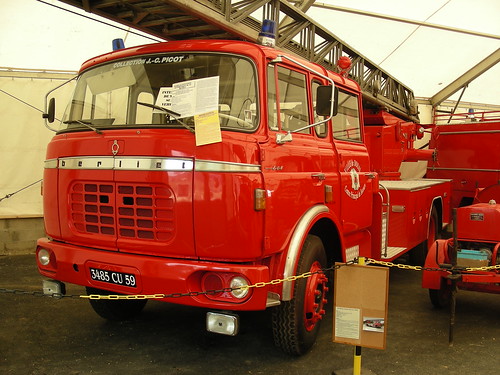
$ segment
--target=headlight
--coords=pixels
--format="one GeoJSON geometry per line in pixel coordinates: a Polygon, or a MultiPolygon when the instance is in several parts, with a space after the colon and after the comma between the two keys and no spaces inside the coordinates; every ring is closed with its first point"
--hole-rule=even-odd
{"type": "Polygon", "coordinates": [[[38,255],[38,259],[41,265],[47,266],[50,262],[50,252],[47,250],[42,248],[42,249],[39,250],[38,255]]]}
{"type": "Polygon", "coordinates": [[[235,298],[241,299],[246,297],[250,289],[246,288],[242,288],[240,287],[244,287],[249,285],[246,279],[240,276],[236,277],[232,278],[230,284],[230,288],[236,290],[232,290],[231,293],[235,298]],[[241,288],[242,289],[235,289],[237,288],[241,288]]]}

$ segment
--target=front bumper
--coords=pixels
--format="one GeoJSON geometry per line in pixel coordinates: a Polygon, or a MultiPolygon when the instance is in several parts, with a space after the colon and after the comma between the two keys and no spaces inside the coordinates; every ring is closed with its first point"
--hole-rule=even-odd
{"type": "Polygon", "coordinates": [[[248,280],[250,285],[260,282],[266,282],[270,280],[269,270],[267,266],[259,265],[245,265],[182,259],[164,258],[107,251],[70,245],[43,238],[37,241],[37,256],[40,249],[47,249],[51,254],[51,261],[46,265],[42,265],[37,257],[38,269],[43,276],[59,281],[102,289],[121,294],[134,294],[149,295],[156,294],[175,295],[162,300],[168,302],[214,309],[231,310],[264,310],[266,306],[268,287],[250,288],[248,295],[242,301],[220,293],[216,297],[204,294],[180,297],[179,294],[202,292],[202,279],[208,273],[214,273],[220,275],[242,275],[248,280]],[[117,285],[110,282],[96,280],[91,278],[91,268],[104,270],[111,274],[134,275],[135,279],[135,286],[117,285]]]}

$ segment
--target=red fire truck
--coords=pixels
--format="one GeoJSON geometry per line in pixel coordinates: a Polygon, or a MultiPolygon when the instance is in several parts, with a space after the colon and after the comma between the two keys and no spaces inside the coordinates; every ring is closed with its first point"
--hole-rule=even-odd
{"type": "MultiPolygon", "coordinates": [[[[272,47],[241,41],[191,40],[156,44],[120,50],[86,61],[81,68],[73,97],[61,121],[61,127],[48,146],[43,189],[47,238],[38,240],[37,253],[39,272],[48,278],[44,290],[62,292],[64,282],[85,286],[90,295],[120,294],[130,295],[175,294],[164,301],[210,309],[207,318],[207,330],[234,336],[238,329],[238,311],[272,309],[274,340],[286,352],[297,355],[307,352],[315,340],[328,298],[329,273],[316,272],[337,262],[346,262],[362,256],[389,261],[409,252],[417,263],[426,258],[428,240],[432,243],[438,230],[449,221],[450,180],[435,179],[400,179],[400,162],[433,159],[433,151],[414,149],[414,141],[424,135],[422,126],[364,102],[359,85],[348,78],[272,47]],[[310,278],[266,284],[274,279],[285,279],[311,271],[310,278]],[[259,283],[260,288],[240,288],[259,283]],[[191,292],[218,291],[204,294],[191,292]]],[[[140,313],[146,300],[90,299],[93,309],[106,319],[128,319],[140,313]]],[[[53,100],[47,117],[53,117],[53,100]]]]}
{"type": "Polygon", "coordinates": [[[423,287],[429,289],[429,294],[432,304],[437,307],[443,307],[449,305],[454,287],[459,289],[500,294],[500,270],[494,267],[500,264],[500,236],[498,230],[500,219],[500,159],[498,155],[498,145],[500,141],[500,111],[488,111],[477,113],[471,112],[438,116],[431,140],[431,146],[439,150],[437,159],[430,164],[427,175],[436,178],[448,178],[453,179],[451,208],[457,208],[453,229],[453,238],[437,240],[430,249],[425,264],[429,268],[442,267],[443,271],[426,270],[423,274],[423,287]]]}

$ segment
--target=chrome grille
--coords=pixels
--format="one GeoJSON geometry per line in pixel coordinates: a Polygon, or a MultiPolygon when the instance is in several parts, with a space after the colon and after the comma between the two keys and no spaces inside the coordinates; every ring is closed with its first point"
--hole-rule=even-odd
{"type": "Polygon", "coordinates": [[[108,235],[115,235],[114,200],[114,188],[112,184],[101,184],[77,182],[72,187],[70,197],[71,218],[75,228],[78,232],[99,234],[108,235]]]}
{"type": "Polygon", "coordinates": [[[148,240],[155,240],[165,242],[170,241],[174,235],[174,194],[168,187],[160,185],[126,184],[114,184],[83,182],[78,182],[72,185],[70,197],[71,217],[74,226],[77,231],[83,233],[91,233],[114,236],[121,238],[148,240]]]}

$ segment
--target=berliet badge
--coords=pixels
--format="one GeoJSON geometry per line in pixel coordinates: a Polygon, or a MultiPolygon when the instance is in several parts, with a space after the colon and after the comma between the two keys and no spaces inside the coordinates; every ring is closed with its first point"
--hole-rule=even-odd
{"type": "Polygon", "coordinates": [[[120,147],[117,140],[114,140],[114,141],[111,147],[111,152],[115,157],[118,152],[120,147]]]}

